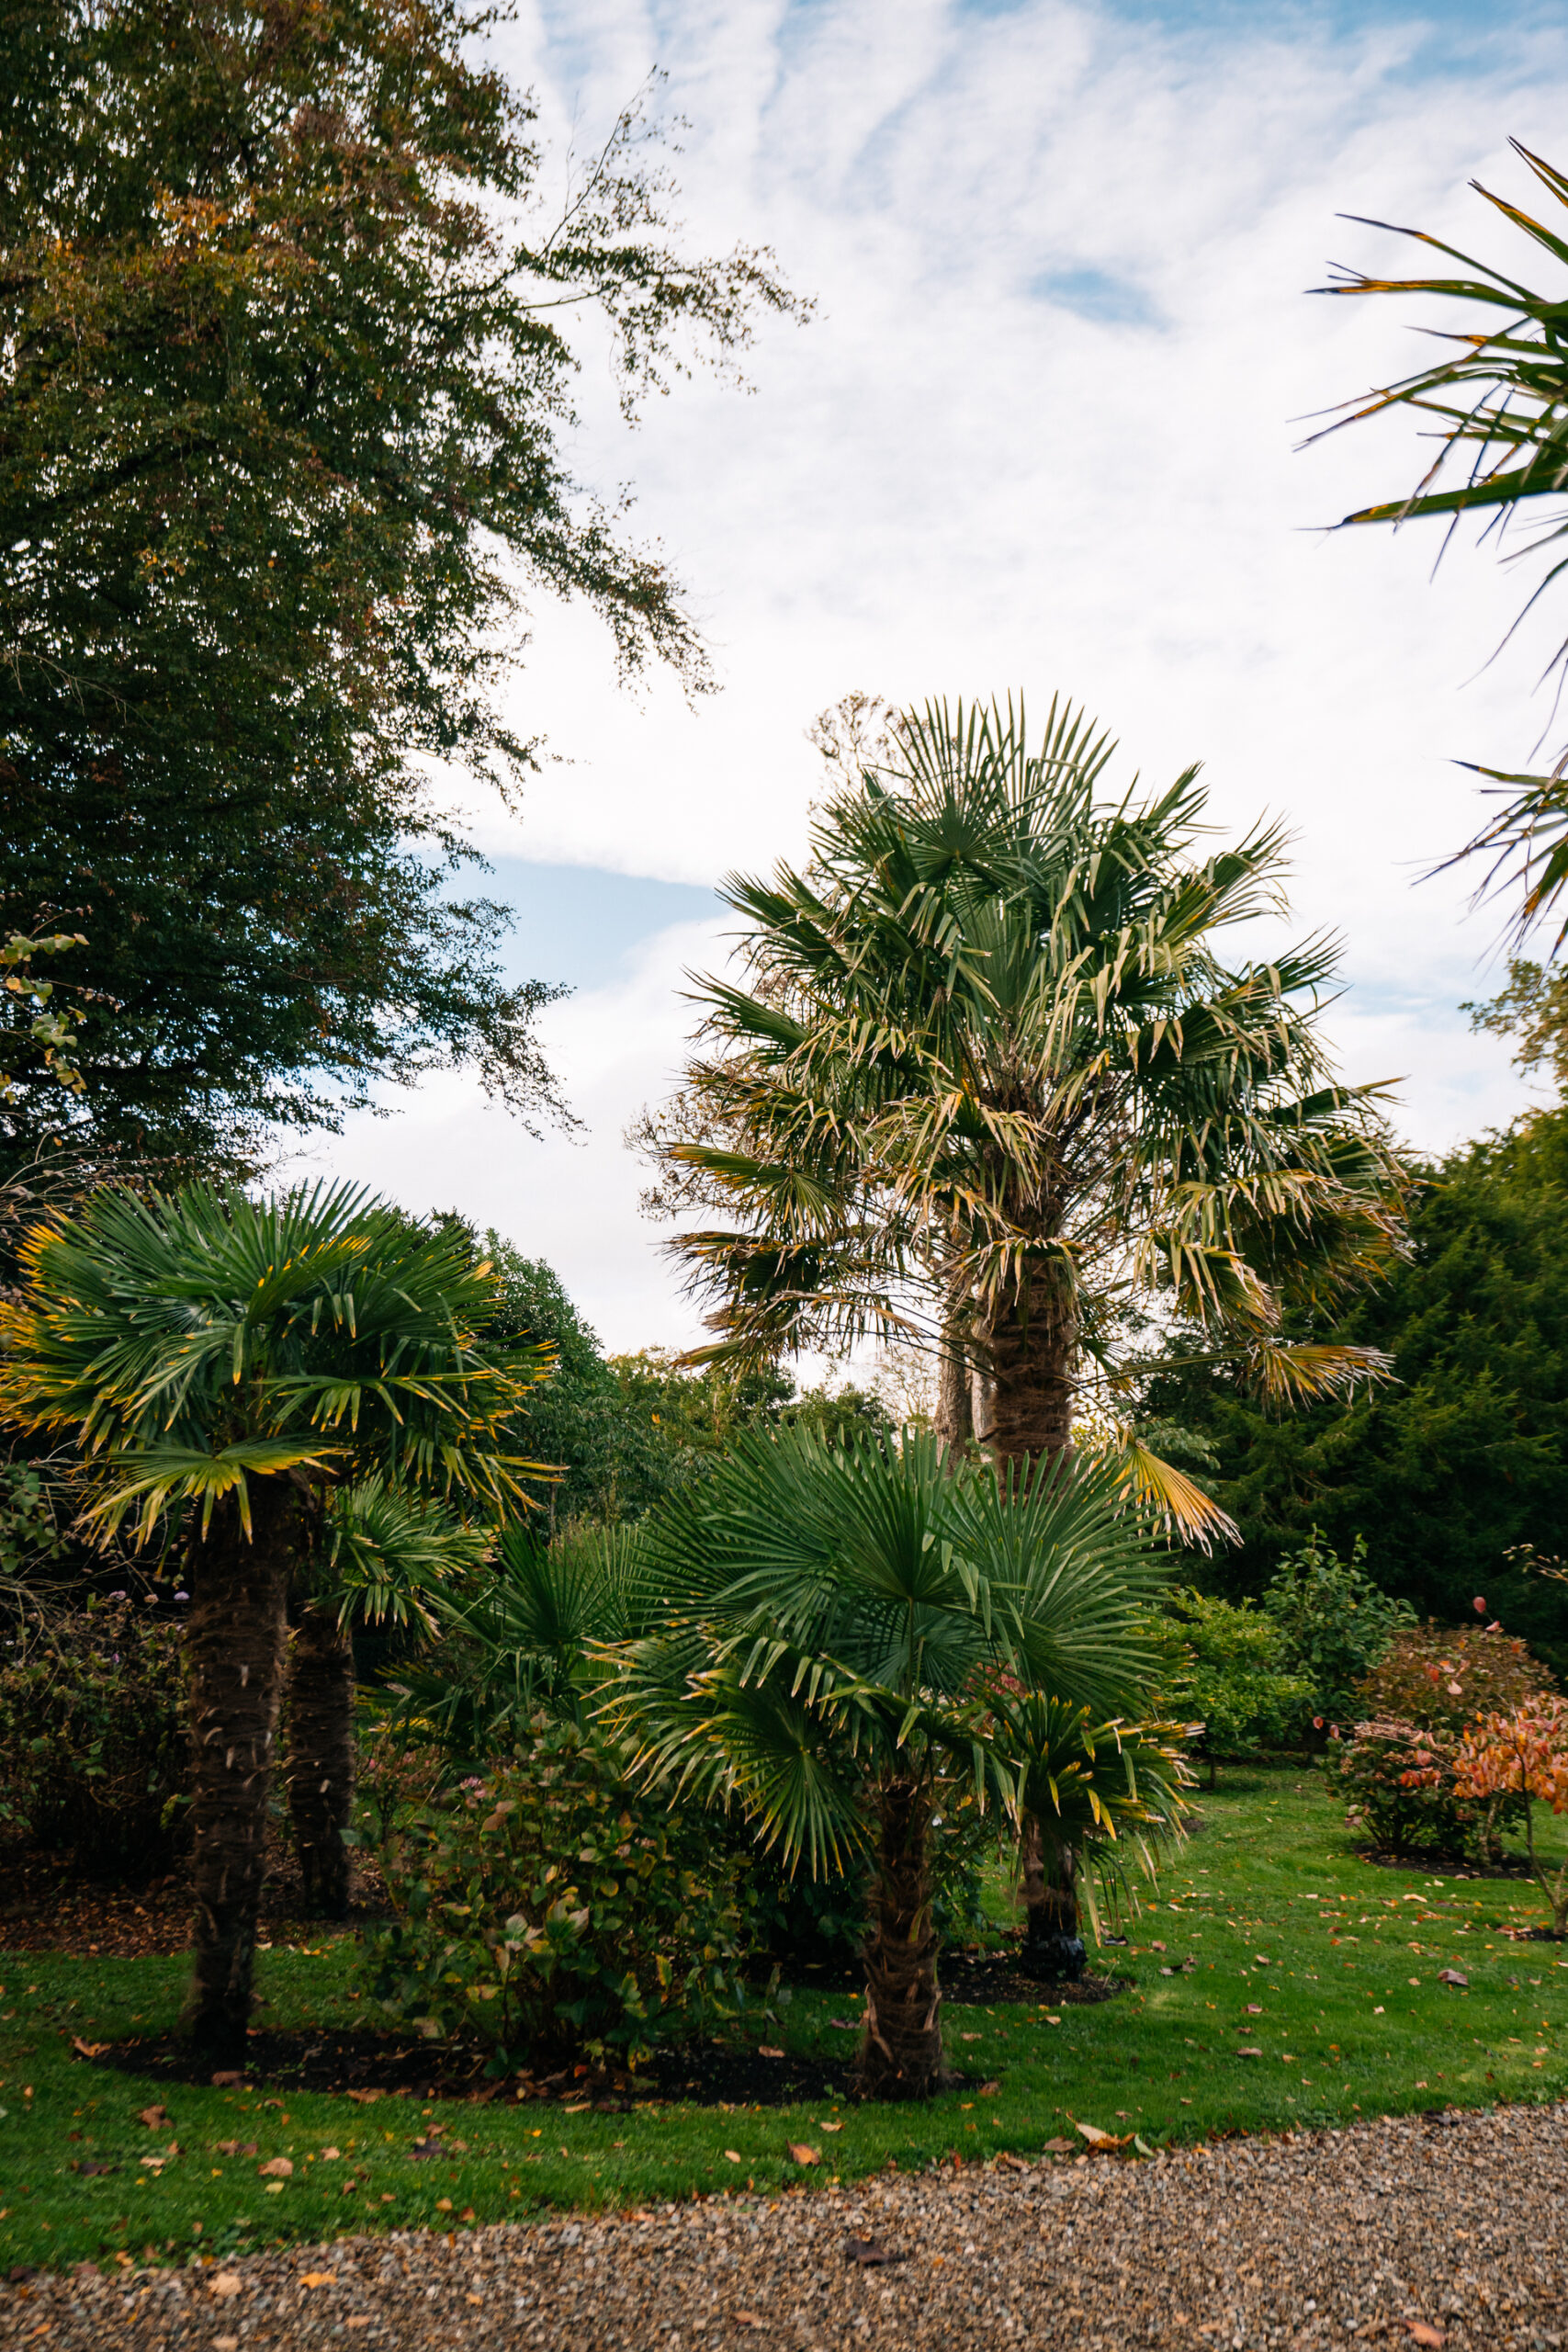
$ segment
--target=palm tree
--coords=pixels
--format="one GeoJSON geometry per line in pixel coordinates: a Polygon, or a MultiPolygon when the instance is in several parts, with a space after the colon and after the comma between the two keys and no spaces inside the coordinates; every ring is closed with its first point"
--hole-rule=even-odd
{"type": "MultiPolygon", "coordinates": [[[[1021,708],[906,714],[885,763],[820,808],[807,871],[780,866],[770,884],[731,876],[724,894],[743,921],[747,985],[702,983],[708,1051],[689,1066],[685,1091],[658,1125],[666,1202],[728,1216],[670,1243],[711,1306],[709,1358],[753,1359],[805,1347],[843,1349],[870,1331],[914,1333],[940,1351],[947,1374],[939,1427],[955,1446],[969,1435],[968,1397],[981,1387],[983,1437],[999,1459],[1052,1458],[1067,1448],[1087,1387],[1118,1421],[1132,1377],[1148,1368],[1148,1327],[1196,1326],[1208,1358],[1237,1360],[1266,1396],[1287,1400],[1369,1376],[1382,1362],[1370,1350],[1288,1345],[1280,1335],[1286,1308],[1325,1309],[1388,1264],[1401,1239],[1402,1178],[1375,1108],[1379,1089],[1336,1084],[1314,1021],[1334,959],[1321,940],[1232,967],[1218,959],[1215,933],[1280,908],[1280,833],[1271,827],[1207,855],[1195,770],[1148,800],[1096,801],[1111,747],[1083,716],[1053,703],[1042,742],[1031,749],[1021,708]]],[[[1194,1486],[1134,1446],[1127,1455],[1133,1477],[1185,1525],[1219,1520],[1194,1486]]]]}
{"type": "Polygon", "coordinates": [[[745,1437],[702,1486],[670,1499],[639,1531],[649,1572],[663,1596],[660,1627],[607,1653],[606,1717],[634,1740],[640,1770],[682,1794],[739,1804],[764,1843],[816,1873],[866,1871],[865,2024],[858,2062],[863,2087],[876,2097],[928,2095],[944,2077],[929,1835],[934,1811],[964,1783],[1016,1819],[1027,1758],[992,1694],[1000,1677],[1106,1717],[1148,1678],[1160,1652],[1146,1604],[1164,1574],[1163,1557],[1104,1468],[1063,1463],[1000,1481],[988,1467],[953,1466],[933,1437],[908,1432],[897,1453],[795,1430],[745,1437]]]}
{"type": "Polygon", "coordinates": [[[1021,1873],[1026,1921],[1024,1963],[1035,1975],[1073,1980],[1081,1977],[1086,1961],[1079,1920],[1079,1888],[1087,1893],[1093,1917],[1093,1873],[1124,1882],[1129,1845],[1149,1876],[1155,1870],[1154,1842],[1180,1835],[1185,1809],[1183,1792],[1192,1781],[1184,1745],[1197,1725],[1096,1719],[1093,1711],[1040,1691],[1020,1690],[1006,1678],[991,1693],[1000,1737],[1021,1761],[1021,1873]]]}
{"type": "MultiPolygon", "coordinates": [[[[1326,432],[1401,406],[1436,423],[1437,451],[1408,494],[1365,507],[1343,518],[1345,525],[1401,525],[1411,519],[1442,518],[1451,534],[1463,515],[1473,514],[1508,559],[1544,553],[1549,560],[1525,610],[1564,573],[1568,512],[1543,516],[1535,502],[1568,492],[1568,315],[1562,288],[1541,294],[1426,232],[1395,230],[1446,256],[1468,275],[1393,279],[1344,269],[1322,292],[1339,297],[1416,294],[1474,306],[1471,323],[1433,331],[1448,350],[1431,365],[1343,404],[1348,411],[1326,432]],[[1539,536],[1522,547],[1506,543],[1507,529],[1524,517],[1540,522],[1539,536]],[[1451,459],[1461,480],[1442,479],[1451,459]]],[[[1483,895],[1512,884],[1521,893],[1511,928],[1517,944],[1568,888],[1568,752],[1565,748],[1546,775],[1478,767],[1504,805],[1458,856],[1490,858],[1483,895]]],[[[1555,267],[1568,259],[1563,232],[1472,182],[1476,192],[1534,243],[1555,267]]],[[[1515,141],[1510,142],[1552,199],[1568,208],[1568,176],[1515,141]]],[[[1567,639],[1551,664],[1561,673],[1568,666],[1567,639]]],[[[1557,933],[1554,951],[1568,934],[1567,922],[1557,933]]]]}
{"type": "Polygon", "coordinates": [[[314,1186],[264,1203],[196,1183],[169,1197],[107,1191],[30,1229],[22,1247],[23,1288],[0,1306],[0,1408],[24,1428],[72,1431],[98,1494],[87,1521],[107,1534],[130,1522],[143,1540],[171,1513],[183,1512],[188,1545],[195,1973],[189,2017],[195,2039],[222,2064],[243,2062],[267,1813],[284,1666],[288,1593],[296,1566],[319,1545],[324,1498],[338,1483],[369,1475],[504,1512],[517,1498],[520,1464],[504,1453],[500,1433],[537,1368],[491,1361],[480,1343],[492,1288],[463,1242],[428,1232],[367,1193],[314,1186]]]}
{"type": "Polygon", "coordinates": [[[491,1541],[491,1531],[467,1525],[438,1500],[400,1488],[379,1471],[330,1495],[317,1545],[296,1567],[291,1600],[291,1637],[286,1706],[288,1743],[284,1772],[307,1909],[325,1917],[344,1917],[349,1905],[350,1854],[344,1837],[352,1820],[356,1774],[353,1623],[420,1623],[429,1634],[436,1630],[435,1609],[446,1589],[478,1569],[491,1541]]]}

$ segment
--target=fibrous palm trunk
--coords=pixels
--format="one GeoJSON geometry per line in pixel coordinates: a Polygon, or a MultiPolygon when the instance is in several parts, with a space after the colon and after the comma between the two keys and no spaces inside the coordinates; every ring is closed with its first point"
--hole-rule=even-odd
{"type": "Polygon", "coordinates": [[[1081,1980],[1086,1967],[1086,1951],[1080,1934],[1076,1892],[1077,1856],[1051,1837],[1036,1815],[1025,1817],[1022,1838],[1022,1883],[1027,1928],[1022,1963],[1032,1974],[1074,1982],[1081,1980]]]}
{"type": "Polygon", "coordinates": [[[308,1605],[300,1612],[295,1629],[289,1690],[289,1747],[287,1779],[307,1909],[319,1916],[341,1919],[349,1907],[349,1852],[342,1836],[351,1821],[355,1789],[354,1665],[350,1635],[331,1611],[308,1605]]]}
{"type": "Polygon", "coordinates": [[[265,1834],[285,1658],[287,1594],[300,1520],[300,1497],[288,1478],[269,1476],[250,1482],[251,1535],[245,1534],[235,1496],[227,1496],[215,1508],[206,1540],[193,1544],[189,1566],[192,1598],[186,1634],[192,1741],[192,1810],[195,1972],[187,2015],[195,2041],[222,2065],[243,2065],[250,2018],[255,1939],[265,1871],[265,1834]]]}
{"type": "Polygon", "coordinates": [[[866,1981],[864,2030],[857,2065],[862,2087],[869,2096],[890,2098],[930,2096],[946,2078],[940,2020],[941,2001],[936,1967],[939,1939],[932,1924],[929,1859],[930,1791],[924,1781],[902,1778],[886,1781],[877,1792],[878,1838],[871,1891],[872,1918],[863,1955],[866,1981]]]}
{"type": "Polygon", "coordinates": [[[1073,1302],[1063,1279],[1051,1271],[1038,1272],[1010,1280],[994,1301],[980,1335],[993,1387],[990,1443],[998,1462],[1021,1458],[1053,1460],[1071,1447],[1074,1385],[1072,1375],[1078,1335],[1073,1302]]]}
{"type": "Polygon", "coordinates": [[[971,1408],[971,1373],[965,1351],[967,1310],[952,1311],[944,1320],[933,1424],[935,1432],[954,1469],[966,1451],[973,1430],[971,1408]]]}

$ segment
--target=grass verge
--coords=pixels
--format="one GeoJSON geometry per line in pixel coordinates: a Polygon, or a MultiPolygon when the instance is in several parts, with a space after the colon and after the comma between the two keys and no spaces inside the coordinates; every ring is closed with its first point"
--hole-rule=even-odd
{"type": "MultiPolygon", "coordinates": [[[[399,2226],[454,2229],[559,2207],[598,2208],[861,2176],[883,2166],[1032,2153],[1080,2121],[1160,2143],[1344,2123],[1360,2116],[1563,2096],[1568,2076],[1561,2030],[1568,1991],[1568,1948],[1512,1940],[1509,1931],[1540,1924],[1541,1900],[1531,1884],[1373,1867],[1353,1853],[1318,1774],[1289,1770],[1237,1773],[1203,1803],[1203,1826],[1167,1871],[1157,1902],[1130,1925],[1130,1944],[1100,1957],[1137,1979],[1134,1989],[1100,2007],[945,2008],[950,2054],[970,2077],[996,2078],[995,2095],[954,2094],[920,2107],[647,2108],[626,2117],[389,2099],[367,2107],[342,2097],[164,2087],[83,2064],[72,2046],[174,2024],[186,1977],[184,1962],[0,1954],[0,2268],[111,2258],[165,2259],[399,2226]],[[446,2125],[442,2156],[420,2161],[410,2152],[433,2120],[446,2125]],[[818,2150],[820,2165],[806,2173],[788,2154],[791,2142],[818,2150]],[[254,2156],[226,2155],[220,2142],[256,2143],[254,2156]],[[149,2128],[139,2111],[161,2102],[168,2121],[149,2128]],[[259,2167],[280,2156],[293,2171],[268,2179],[259,2167]],[[1445,1967],[1467,1976],[1463,1989],[1438,1981],[1445,1967]]],[[[263,1955],[259,1980],[272,2027],[371,2023],[352,1991],[347,1944],[329,1940],[263,1955]]],[[[849,1996],[798,1992],[768,2031],[795,2048],[844,2056],[849,1996]]]]}

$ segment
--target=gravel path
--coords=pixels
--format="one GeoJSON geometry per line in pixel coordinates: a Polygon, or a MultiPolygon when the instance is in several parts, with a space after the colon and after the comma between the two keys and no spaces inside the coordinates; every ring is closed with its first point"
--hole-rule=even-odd
{"type": "Polygon", "coordinates": [[[472,2230],[453,2239],[408,2233],[268,2254],[183,2271],[89,2270],[0,2290],[0,2345],[244,2352],[257,2346],[568,2346],[568,2352],[693,2352],[695,2346],[934,2347],[1187,2346],[1235,2352],[1280,2344],[1318,2352],[1354,2339],[1463,2347],[1555,2347],[1568,2338],[1568,2107],[1375,2122],[1347,2131],[1184,2152],[1132,2165],[1112,2159],[962,2168],[761,2199],[717,2199],[631,2215],[472,2230]],[[903,2260],[862,2267],[847,2247],[867,2238],[903,2260]]]}

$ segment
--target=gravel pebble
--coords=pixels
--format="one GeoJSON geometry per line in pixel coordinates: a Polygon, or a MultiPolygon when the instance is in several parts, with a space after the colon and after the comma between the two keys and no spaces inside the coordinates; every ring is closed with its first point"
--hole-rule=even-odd
{"type": "Polygon", "coordinates": [[[1136,2165],[1111,2159],[973,2165],[760,2199],[727,2198],[612,2216],[348,2240],[173,2270],[79,2270],[0,2290],[0,2343],[73,2347],[251,2352],[257,2345],[387,2347],[538,2346],[672,2352],[716,2345],[840,2347],[1121,2346],[1324,2347],[1370,2340],[1471,2347],[1557,2347],[1568,2335],[1568,2107],[1555,2106],[1373,2121],[1350,2130],[1179,2151],[1136,2165]],[[848,2257],[852,2237],[906,2258],[865,2267],[848,2257]]]}

